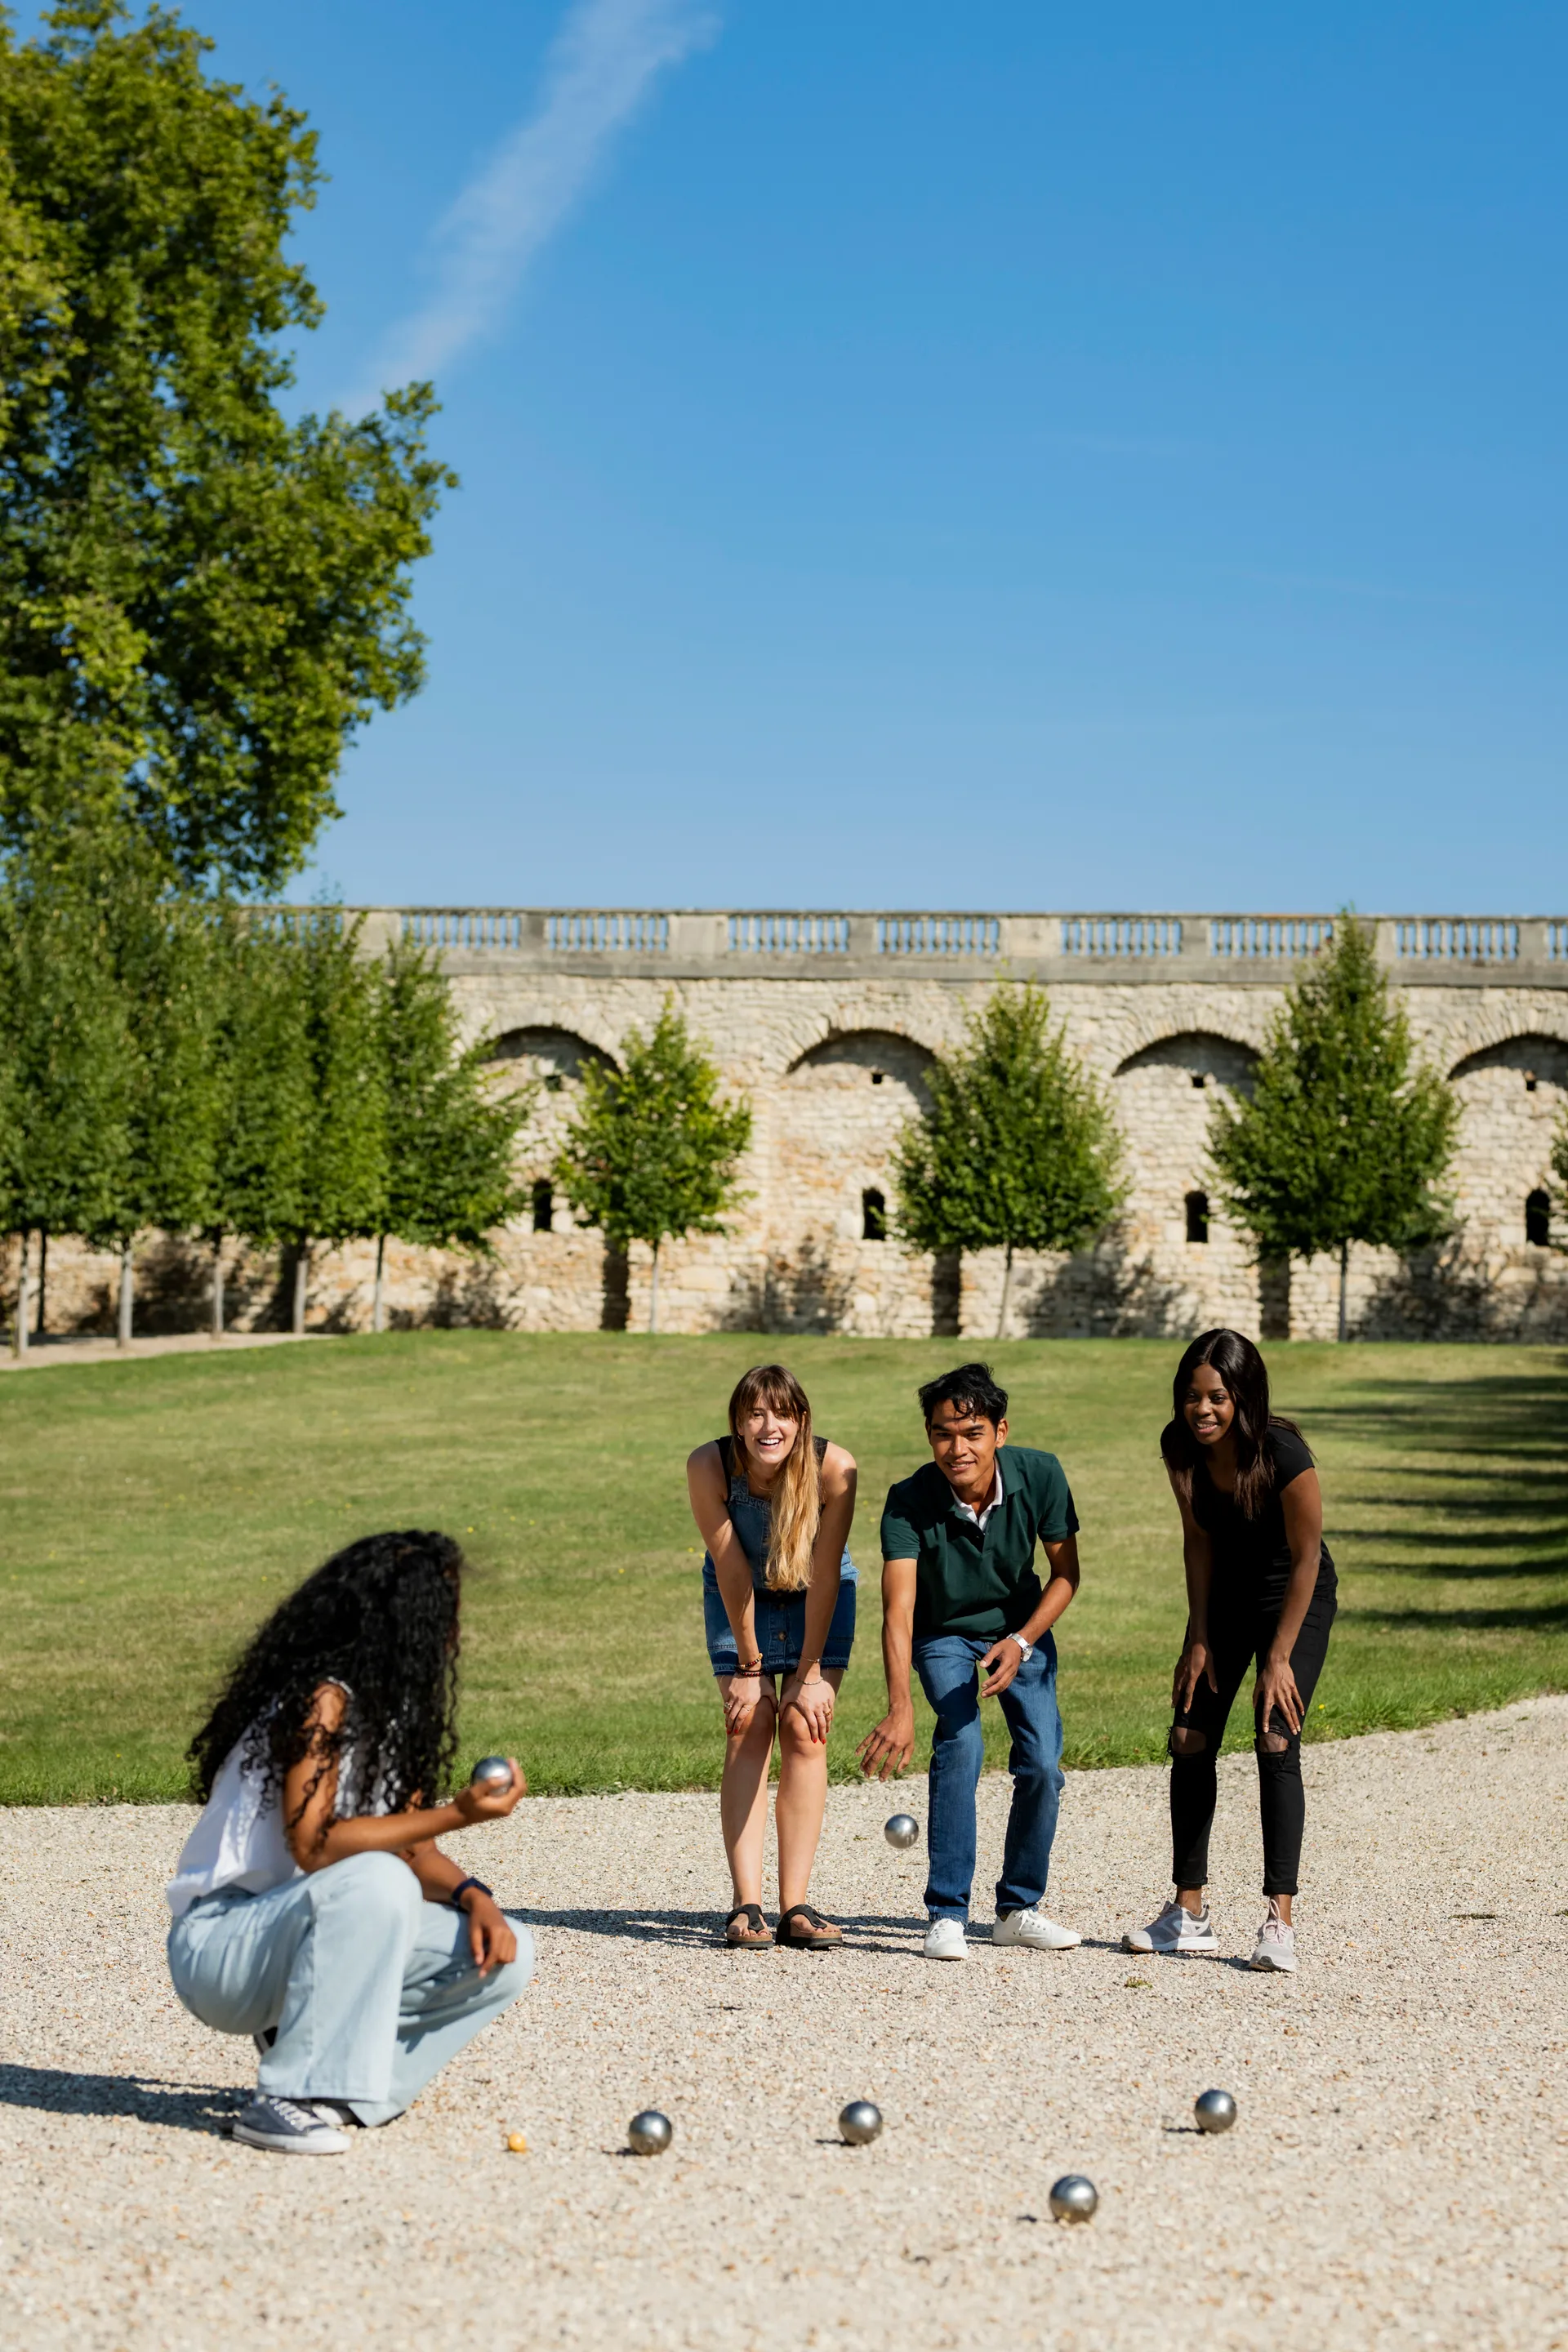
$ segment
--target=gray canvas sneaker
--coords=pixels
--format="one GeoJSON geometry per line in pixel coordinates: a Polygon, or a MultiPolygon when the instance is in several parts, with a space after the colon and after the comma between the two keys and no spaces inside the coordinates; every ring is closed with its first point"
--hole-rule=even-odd
{"type": "Polygon", "coordinates": [[[268,2151],[292,2155],[318,2156],[345,2152],[350,2145],[348,2135],[322,2117],[313,2103],[258,2093],[235,2120],[232,2136],[237,2141],[268,2151]]]}
{"type": "Polygon", "coordinates": [[[1194,1915],[1173,1898],[1149,1926],[1128,1932],[1122,1938],[1122,1949],[1130,1953],[1163,1955],[1215,1954],[1220,1948],[1213,1928],[1207,1906],[1194,1915]]]}

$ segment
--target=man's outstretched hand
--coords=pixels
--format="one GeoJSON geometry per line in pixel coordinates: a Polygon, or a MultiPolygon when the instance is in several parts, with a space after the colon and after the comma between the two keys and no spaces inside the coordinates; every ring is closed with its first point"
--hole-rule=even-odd
{"type": "Polygon", "coordinates": [[[890,1710],[859,1745],[857,1750],[865,1776],[884,1780],[890,1774],[901,1773],[909,1765],[914,1746],[913,1709],[890,1710]]]}

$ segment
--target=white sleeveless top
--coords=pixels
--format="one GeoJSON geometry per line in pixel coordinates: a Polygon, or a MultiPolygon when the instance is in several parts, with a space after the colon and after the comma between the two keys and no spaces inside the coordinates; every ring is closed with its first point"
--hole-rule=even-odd
{"type": "MultiPolygon", "coordinates": [[[[280,1785],[267,1789],[265,1759],[254,1764],[246,1758],[244,1738],[230,1750],[215,1780],[212,1792],[181,1853],[165,1897],[175,1919],[203,1897],[231,1887],[251,1894],[262,1894],[304,1875],[289,1847],[283,1822],[280,1785]]],[[[384,1801],[360,1802],[353,1786],[353,1752],[345,1748],[339,1763],[339,1818],[356,1813],[384,1814],[392,1809],[384,1801]]]]}

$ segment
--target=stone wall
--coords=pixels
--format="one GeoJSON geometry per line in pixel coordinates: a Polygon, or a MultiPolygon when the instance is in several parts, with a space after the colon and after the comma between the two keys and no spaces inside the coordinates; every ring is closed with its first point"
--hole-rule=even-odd
{"type": "MultiPolygon", "coordinates": [[[[1184,1333],[1221,1321],[1266,1336],[1333,1337],[1338,1269],[1325,1262],[1260,1272],[1214,1207],[1204,1139],[1215,1106],[1243,1094],[1289,978],[1329,928],[1329,918],[915,918],[393,912],[367,922],[368,945],[401,926],[441,943],[468,1035],[495,1039],[495,1085],[542,1081],[539,1113],[524,1143],[522,1173],[543,1188],[590,1057],[616,1058],[625,1034],[673,1000],[755,1116],[731,1234],[665,1247],[660,1259],[660,1327],[982,1337],[994,1332],[1003,1277],[999,1253],[937,1264],[879,1237],[895,1137],[924,1098],[925,1072],[1000,979],[1045,984],[1070,1044],[1107,1086],[1125,1142],[1129,1195],[1119,1228],[1091,1253],[1017,1262],[1007,1323],[1011,1334],[1184,1333]]],[[[1568,1095],[1568,927],[1552,923],[1436,924],[1413,919],[1379,924],[1378,936],[1422,1052],[1454,1082],[1461,1103],[1454,1239],[1409,1264],[1373,1250],[1352,1253],[1352,1327],[1361,1337],[1568,1338],[1568,1259],[1525,1236],[1528,1196],[1549,1186],[1551,1134],[1568,1095]]],[[[386,1298],[392,1323],[482,1322],[531,1329],[647,1328],[648,1254],[621,1259],[574,1225],[563,1201],[542,1198],[485,1262],[390,1246],[386,1298]]],[[[175,1240],[155,1239],[141,1253],[138,1328],[200,1321],[207,1269],[175,1240]]],[[[58,1242],[50,1253],[49,1328],[110,1328],[114,1264],[58,1242]]],[[[374,1256],[355,1247],[312,1263],[310,1323],[326,1328],[368,1325],[374,1256]]],[[[285,1268],[238,1255],[227,1277],[234,1328],[266,1328],[284,1319],[285,1268]]],[[[0,1278],[14,1297],[15,1250],[0,1278]]]]}

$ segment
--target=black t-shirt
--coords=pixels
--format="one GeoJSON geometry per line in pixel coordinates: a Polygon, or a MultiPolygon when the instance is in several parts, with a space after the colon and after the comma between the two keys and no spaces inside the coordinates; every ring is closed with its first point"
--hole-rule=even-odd
{"type": "MultiPolygon", "coordinates": [[[[1215,1580],[1281,1591],[1290,1576],[1291,1559],[1281,1500],[1283,1490],[1313,1465],[1313,1457],[1300,1435],[1274,1423],[1266,1431],[1263,1449],[1274,1470],[1272,1489],[1258,1517],[1249,1519],[1243,1516],[1233,1496],[1220,1492],[1213,1484],[1201,1459],[1194,1471],[1192,1501],[1194,1518],[1210,1537],[1215,1580]]],[[[1333,1561],[1325,1542],[1321,1549],[1320,1579],[1334,1577],[1333,1561]]]]}

